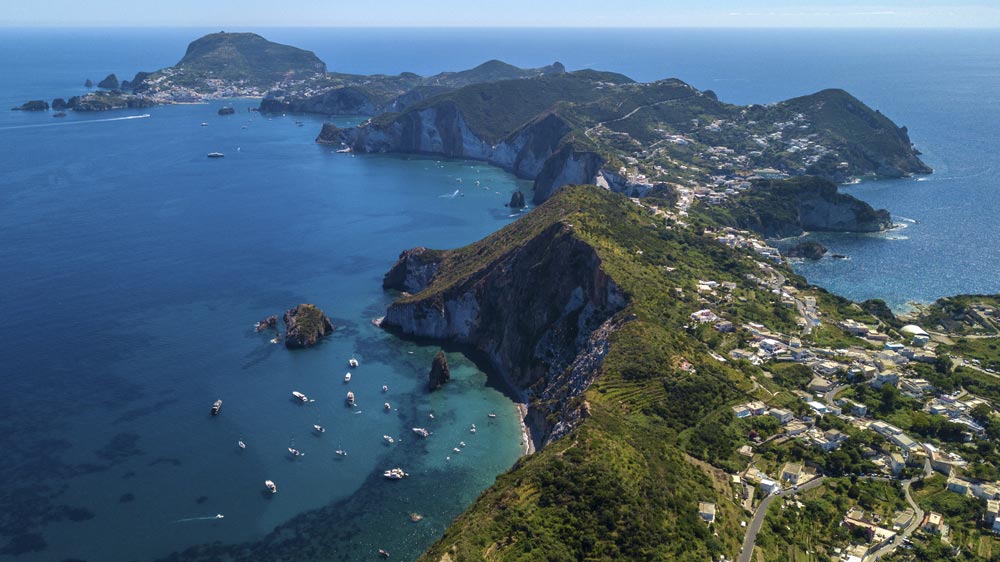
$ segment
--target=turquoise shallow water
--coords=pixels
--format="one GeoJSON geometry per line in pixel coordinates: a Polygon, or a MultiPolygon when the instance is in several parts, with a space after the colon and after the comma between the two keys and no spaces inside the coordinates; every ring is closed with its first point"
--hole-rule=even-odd
{"type": "MultiPolygon", "coordinates": [[[[402,249],[416,245],[451,248],[480,238],[512,220],[503,204],[520,181],[480,163],[377,156],[351,158],[312,143],[321,121],[308,117],[251,118],[239,100],[235,117],[217,117],[217,103],[54,119],[47,115],[0,111],[0,305],[7,327],[0,342],[0,474],[0,558],[7,560],[152,560],[180,550],[174,560],[210,559],[245,547],[263,559],[356,560],[383,546],[401,560],[414,558],[519,454],[521,443],[515,409],[498,384],[456,350],[448,353],[456,380],[444,392],[428,396],[421,387],[436,346],[401,341],[369,325],[388,301],[380,289],[380,278],[402,249]],[[333,316],[339,332],[316,349],[291,353],[252,332],[253,322],[301,302],[315,302],[333,316]],[[413,475],[402,482],[384,482],[380,471],[400,465],[413,475]],[[342,405],[347,387],[358,393],[360,415],[342,405]],[[351,355],[362,359],[349,387],[342,382],[351,355]],[[289,397],[298,388],[317,402],[299,407],[289,397]],[[224,399],[223,413],[213,420],[206,412],[214,399],[224,399]],[[436,433],[420,442],[408,430],[418,424],[436,433]],[[265,477],[278,482],[278,496],[261,494],[265,477]],[[293,444],[307,454],[293,463],[284,450],[293,444]],[[309,431],[314,422],[329,428],[320,438],[309,431]],[[218,150],[227,158],[210,162],[204,154],[218,150]],[[467,442],[462,454],[448,454],[461,440],[467,442]],[[403,438],[389,447],[382,434],[403,438]],[[226,519],[181,520],[220,514],[226,519]],[[411,511],[427,517],[411,524],[411,511]],[[471,178],[491,189],[473,189],[471,178]]],[[[401,30],[278,30],[258,30],[269,37],[315,50],[336,71],[379,72],[459,70],[496,57],[527,67],[553,62],[618,71],[645,81],[674,75],[734,103],[766,103],[833,86],[847,89],[908,128],[936,173],[922,181],[868,182],[847,190],[891,212],[908,228],[877,236],[823,235],[823,242],[851,259],[796,265],[810,280],[852,298],[882,297],[895,305],[959,292],[1000,290],[1000,262],[996,240],[996,133],[1000,119],[1000,33],[955,31],[401,30]]],[[[4,30],[0,32],[0,107],[80,93],[83,79],[152,69],[175,63],[190,40],[207,30],[4,30]]]]}

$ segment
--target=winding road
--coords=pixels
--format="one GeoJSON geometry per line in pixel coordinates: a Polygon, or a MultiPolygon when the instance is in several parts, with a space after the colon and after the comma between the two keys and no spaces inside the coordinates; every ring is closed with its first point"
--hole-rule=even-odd
{"type": "Polygon", "coordinates": [[[750,562],[753,552],[757,535],[762,525],[771,501],[776,497],[782,497],[810,490],[822,484],[825,477],[820,476],[796,488],[788,489],[783,490],[777,493],[771,494],[761,501],[751,521],[748,526],[737,562],[750,562]]]}
{"type": "Polygon", "coordinates": [[[891,552],[901,545],[917,528],[924,518],[924,512],[916,503],[913,499],[910,493],[910,487],[913,482],[922,480],[931,476],[933,472],[930,460],[925,458],[923,472],[918,476],[903,481],[902,486],[905,500],[913,510],[915,514],[913,519],[903,532],[898,534],[892,542],[885,546],[868,555],[864,558],[864,562],[872,562],[891,552]]]}

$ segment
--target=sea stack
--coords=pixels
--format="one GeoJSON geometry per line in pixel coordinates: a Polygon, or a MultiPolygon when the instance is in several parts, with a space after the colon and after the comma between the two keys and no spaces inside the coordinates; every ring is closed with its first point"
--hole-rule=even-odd
{"type": "Polygon", "coordinates": [[[434,391],[440,388],[442,385],[450,380],[450,372],[444,352],[439,350],[432,361],[432,366],[429,375],[429,390],[434,391]]]}
{"type": "Polygon", "coordinates": [[[88,79],[85,80],[84,87],[89,88],[93,88],[94,86],[94,84],[92,80],[88,78],[88,79]]]}
{"type": "Polygon", "coordinates": [[[223,107],[218,110],[218,115],[222,116],[235,114],[235,109],[232,107],[223,107]]]}
{"type": "Polygon", "coordinates": [[[512,195],[508,206],[513,209],[519,209],[525,207],[525,198],[523,194],[520,190],[516,190],[512,195]]]}
{"type": "Polygon", "coordinates": [[[312,304],[301,304],[296,307],[285,312],[283,319],[286,326],[285,346],[290,349],[303,348],[315,345],[319,339],[332,333],[334,328],[329,318],[324,315],[322,310],[312,304]]]}

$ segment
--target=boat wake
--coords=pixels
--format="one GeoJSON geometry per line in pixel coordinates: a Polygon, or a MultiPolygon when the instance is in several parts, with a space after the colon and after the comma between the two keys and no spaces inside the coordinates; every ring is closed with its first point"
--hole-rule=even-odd
{"type": "Polygon", "coordinates": [[[448,198],[452,199],[459,195],[460,191],[456,189],[453,193],[449,194],[445,194],[438,197],[442,198],[448,198]]]}
{"type": "Polygon", "coordinates": [[[172,522],[173,523],[177,523],[197,521],[210,520],[216,520],[223,519],[225,515],[219,514],[213,516],[199,517],[179,519],[172,522]]]}
{"type": "Polygon", "coordinates": [[[94,123],[108,122],[130,120],[148,118],[152,115],[143,113],[142,115],[136,115],[101,119],[97,119],[74,121],[65,121],[54,123],[35,124],[4,127],[0,127],[0,131],[5,130],[26,129],[59,126],[64,126],[94,123]]]}

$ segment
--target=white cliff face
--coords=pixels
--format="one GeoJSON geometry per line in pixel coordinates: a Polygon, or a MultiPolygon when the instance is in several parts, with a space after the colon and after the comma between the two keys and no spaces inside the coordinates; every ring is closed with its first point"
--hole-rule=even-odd
{"type": "Polygon", "coordinates": [[[601,169],[603,162],[596,154],[562,149],[560,144],[563,137],[570,129],[557,115],[550,115],[528,124],[495,145],[485,140],[472,131],[462,113],[453,106],[431,106],[410,113],[390,123],[378,126],[368,123],[354,129],[341,131],[334,143],[342,142],[360,152],[411,152],[442,155],[487,161],[525,178],[536,180],[535,202],[540,203],[562,185],[589,183],[607,178],[603,183],[617,187],[624,184],[624,180],[611,172],[601,169]],[[537,181],[544,174],[544,181],[537,181]]]}

